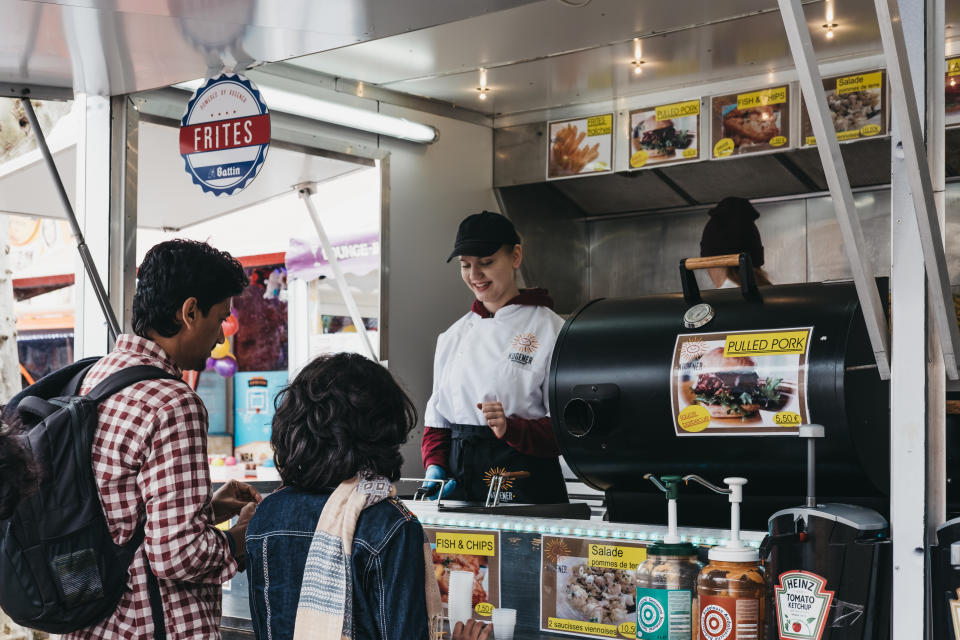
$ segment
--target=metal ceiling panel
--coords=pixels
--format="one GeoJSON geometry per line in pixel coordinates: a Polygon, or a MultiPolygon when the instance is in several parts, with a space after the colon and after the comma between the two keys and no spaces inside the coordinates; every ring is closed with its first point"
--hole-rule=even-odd
{"type": "MultiPolygon", "coordinates": [[[[841,151],[846,169],[852,187],[862,187],[890,183],[890,139],[886,137],[869,140],[863,140],[841,145],[841,151]]],[[[827,190],[827,185],[817,148],[808,148],[790,152],[786,155],[796,166],[816,184],[817,188],[812,190],[827,190]]]]}
{"type": "MultiPolygon", "coordinates": [[[[753,75],[794,67],[778,11],[765,1],[688,2],[681,13],[671,0],[632,2],[596,0],[582,9],[573,9],[551,0],[503,12],[319,54],[291,62],[324,72],[383,84],[391,89],[442,100],[490,114],[509,114],[564,105],[582,104],[753,75]],[[634,36],[642,36],[641,53],[645,62],[641,76],[633,74],[634,36]],[[488,68],[488,99],[481,102],[478,98],[479,67],[488,68]]],[[[825,38],[823,2],[808,3],[805,8],[821,61],[876,54],[881,51],[873,3],[869,0],[846,0],[836,3],[836,38],[825,38]]]]}
{"type": "Polygon", "coordinates": [[[555,181],[548,183],[574,202],[586,215],[600,215],[636,211],[640,209],[661,209],[684,206],[691,204],[659,178],[656,172],[651,170],[587,177],[555,181]]]}
{"type": "Polygon", "coordinates": [[[118,95],[171,84],[204,76],[208,68],[276,61],[472,17],[527,4],[534,0],[403,0],[323,0],[170,0],[166,2],[145,2],[139,0],[0,0],[0,83],[45,85],[74,88],[78,92],[118,95]]]}

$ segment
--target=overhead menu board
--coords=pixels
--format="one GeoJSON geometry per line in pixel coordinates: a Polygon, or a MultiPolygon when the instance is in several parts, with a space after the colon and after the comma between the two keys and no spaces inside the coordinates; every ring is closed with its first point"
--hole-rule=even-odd
{"type": "Polygon", "coordinates": [[[811,423],[807,402],[809,341],[812,327],[795,328],[714,333],[679,334],[676,341],[671,378],[672,402],[676,436],[754,435],[795,435],[800,425],[811,423]]]}
{"type": "Polygon", "coordinates": [[[543,536],[541,548],[542,557],[541,578],[541,630],[571,634],[579,637],[636,638],[636,595],[635,574],[637,567],[646,560],[647,551],[643,544],[621,540],[597,540],[550,536],[543,536]]]}
{"type": "MultiPolygon", "coordinates": [[[[887,119],[886,76],[882,69],[862,73],[822,79],[833,126],[840,142],[862,139],[887,134],[887,119]]],[[[808,111],[804,101],[801,119],[801,129],[803,144],[809,146],[816,144],[808,111]]]]}
{"type": "Polygon", "coordinates": [[[790,146],[790,94],[788,84],[766,89],[715,97],[711,98],[712,124],[712,158],[718,158],[781,149],[790,146]]]}
{"type": "Polygon", "coordinates": [[[652,165],[679,162],[699,159],[700,133],[700,100],[698,99],[630,111],[629,117],[631,142],[630,147],[629,166],[634,169],[652,165]]]}
{"type": "Polygon", "coordinates": [[[586,174],[607,173],[612,172],[613,126],[613,113],[576,119],[550,122],[547,156],[547,179],[568,178],[586,174]]]}
{"type": "Polygon", "coordinates": [[[960,124],[960,58],[951,58],[946,61],[945,92],[945,109],[946,111],[945,122],[947,126],[956,125],[960,124]]]}

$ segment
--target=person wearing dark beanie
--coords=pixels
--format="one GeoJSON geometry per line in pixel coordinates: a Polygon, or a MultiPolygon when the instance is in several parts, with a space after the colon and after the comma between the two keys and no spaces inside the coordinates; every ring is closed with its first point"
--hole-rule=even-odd
{"type": "MultiPolygon", "coordinates": [[[[727,197],[720,201],[709,213],[709,219],[703,230],[700,245],[700,256],[705,257],[732,254],[747,253],[751,259],[757,284],[761,286],[766,286],[771,284],[765,271],[761,268],[764,263],[764,249],[755,221],[760,215],[747,199],[735,197],[727,197]]],[[[709,277],[716,287],[722,288],[740,285],[739,269],[731,267],[708,268],[709,277]]]]}

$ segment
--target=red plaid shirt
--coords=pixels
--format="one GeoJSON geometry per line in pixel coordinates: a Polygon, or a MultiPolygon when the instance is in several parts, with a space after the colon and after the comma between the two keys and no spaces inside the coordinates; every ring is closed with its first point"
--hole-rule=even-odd
{"type": "MultiPolygon", "coordinates": [[[[131,539],[140,523],[145,522],[145,541],[132,563],[127,589],[113,615],[95,626],[62,637],[69,639],[153,639],[154,633],[146,579],[145,553],[159,582],[167,637],[171,640],[193,640],[220,637],[221,585],[238,571],[225,534],[212,524],[211,486],[207,456],[207,414],[201,399],[182,381],[165,379],[139,382],[105,400],[99,407],[99,422],[92,448],[93,469],[111,535],[118,545],[131,539]]],[[[121,335],[114,350],[95,365],[83,381],[82,393],[86,393],[111,373],[133,365],[153,365],[180,376],[181,372],[156,342],[133,335],[121,335]]]]}

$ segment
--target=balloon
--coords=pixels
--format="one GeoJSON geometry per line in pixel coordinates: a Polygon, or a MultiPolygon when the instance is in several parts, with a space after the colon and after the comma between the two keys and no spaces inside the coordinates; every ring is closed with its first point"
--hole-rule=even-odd
{"type": "Polygon", "coordinates": [[[238,367],[236,361],[231,358],[221,358],[216,361],[215,369],[218,374],[224,377],[232,377],[236,372],[238,367]]]}
{"type": "Polygon", "coordinates": [[[215,368],[216,359],[212,357],[208,357],[206,361],[205,371],[206,370],[210,370],[215,368]]]}
{"type": "Polygon", "coordinates": [[[225,339],[223,343],[218,344],[212,349],[211,353],[211,357],[219,360],[225,357],[230,353],[230,345],[229,340],[225,339]]]}
{"type": "Polygon", "coordinates": [[[235,315],[230,314],[223,322],[222,327],[225,336],[231,336],[237,333],[239,327],[239,323],[235,315]]]}

